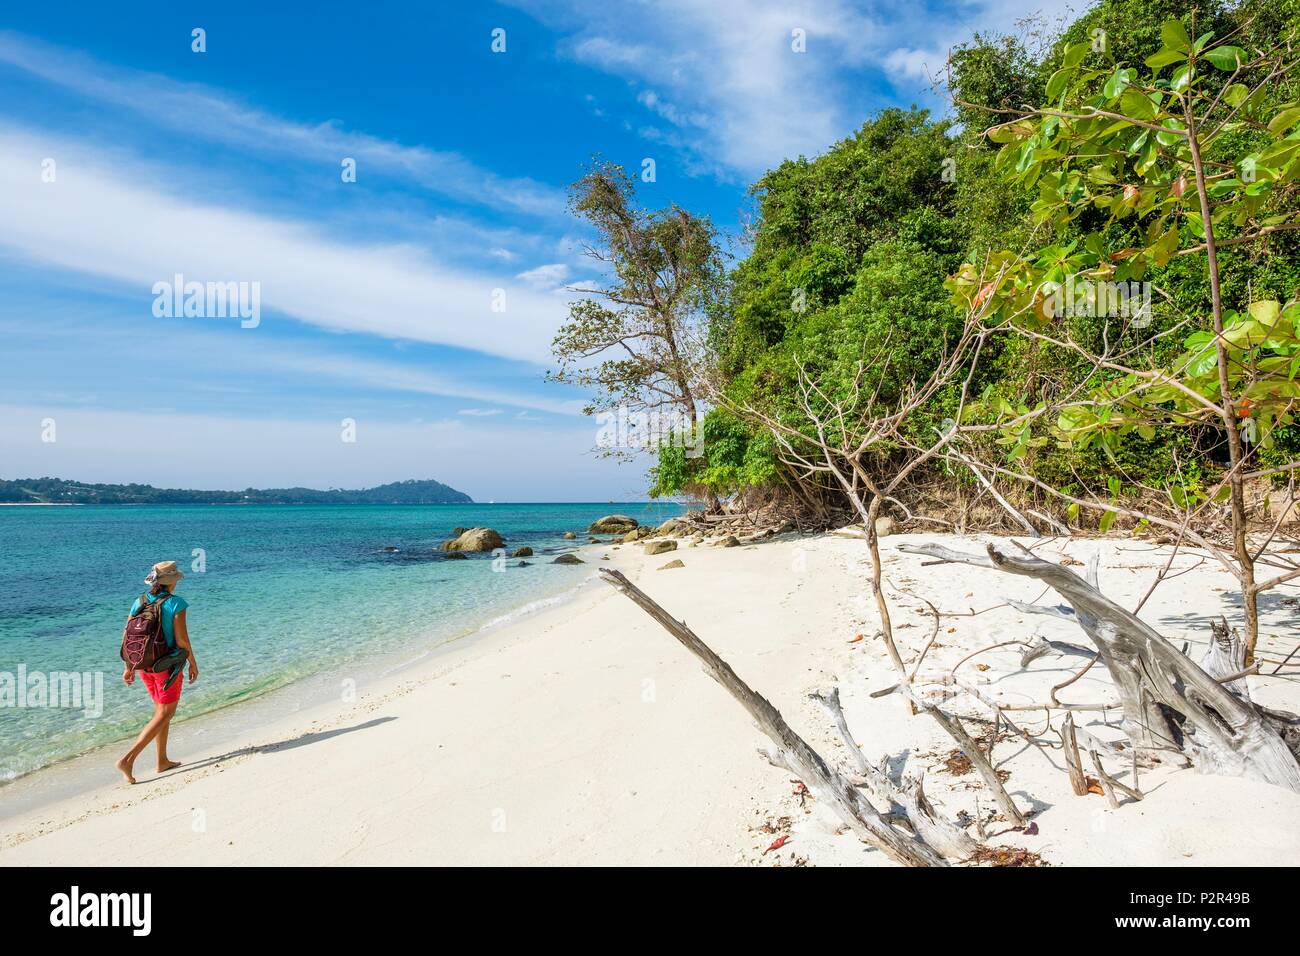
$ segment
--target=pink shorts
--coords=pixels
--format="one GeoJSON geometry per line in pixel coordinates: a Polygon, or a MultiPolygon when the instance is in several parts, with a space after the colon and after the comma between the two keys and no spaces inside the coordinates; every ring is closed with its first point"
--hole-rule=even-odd
{"type": "Polygon", "coordinates": [[[168,672],[151,672],[141,671],[137,674],[142,680],[151,698],[155,703],[162,704],[176,703],[180,699],[185,678],[184,674],[179,675],[171,687],[165,690],[163,686],[166,682],[168,677],[168,672]]]}

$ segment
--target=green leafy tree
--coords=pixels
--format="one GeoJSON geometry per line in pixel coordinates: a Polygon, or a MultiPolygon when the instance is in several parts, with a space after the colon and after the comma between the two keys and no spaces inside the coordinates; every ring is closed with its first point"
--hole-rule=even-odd
{"type": "MultiPolygon", "coordinates": [[[[1256,449],[1270,447],[1275,429],[1291,423],[1299,394],[1298,304],[1268,299],[1226,303],[1221,249],[1260,246],[1300,227],[1296,180],[1300,173],[1300,104],[1276,101],[1277,91],[1293,82],[1297,64],[1290,35],[1253,48],[1240,46],[1242,31],[1220,38],[1210,29],[1197,35],[1191,15],[1162,24],[1159,47],[1139,63],[1123,59],[1095,38],[1066,44],[1045,87],[1047,105],[1031,110],[1011,110],[1012,118],[988,130],[989,139],[1002,145],[998,163],[1006,178],[1037,194],[1031,209],[1037,223],[1051,232],[1050,241],[965,265],[951,282],[960,305],[980,309],[988,323],[1010,322],[1023,334],[1079,354],[1092,368],[1088,389],[1055,405],[1040,401],[1036,411],[1055,410],[1053,435],[1066,446],[1083,451],[1095,443],[1111,451],[1131,433],[1150,440],[1159,428],[1213,427],[1227,448],[1223,480],[1203,498],[1227,501],[1231,516],[1232,559],[1243,590],[1249,653],[1258,634],[1258,593],[1299,575],[1300,569],[1257,581],[1245,494],[1246,482],[1260,475],[1256,449]],[[1148,316],[1107,293],[1149,280],[1185,257],[1196,257],[1204,268],[1209,294],[1208,322],[1195,315],[1143,338],[1148,316]],[[1094,341],[1087,342],[1060,321],[1064,301],[1093,319],[1094,341]],[[1181,336],[1183,348],[1164,360],[1172,332],[1181,336]]],[[[1023,447],[1033,423],[1051,420],[1044,414],[1025,421],[1024,409],[1004,408],[1002,414],[1017,418],[1015,441],[1023,447]]],[[[1119,510],[1109,504],[1105,528],[1119,510]]]]}
{"type": "MultiPolygon", "coordinates": [[[[595,166],[572,186],[570,209],[594,228],[598,240],[586,250],[606,270],[607,282],[571,304],[569,318],[555,336],[552,349],[559,366],[549,377],[553,380],[576,385],[592,393],[586,414],[622,410],[649,413],[671,423],[675,412],[688,429],[698,423],[703,411],[700,390],[703,315],[721,283],[723,264],[712,223],[675,205],[654,212],[637,207],[633,183],[620,166],[605,162],[595,166]]],[[[615,447],[604,451],[629,456],[634,449],[615,447]]]]}

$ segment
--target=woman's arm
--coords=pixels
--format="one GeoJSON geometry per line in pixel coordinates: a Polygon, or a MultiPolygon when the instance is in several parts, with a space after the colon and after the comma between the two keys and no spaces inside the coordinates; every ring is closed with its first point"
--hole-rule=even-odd
{"type": "Polygon", "coordinates": [[[177,645],[188,651],[189,669],[188,679],[191,684],[197,680],[199,671],[188,633],[185,609],[174,615],[173,624],[174,637],[177,645]]]}

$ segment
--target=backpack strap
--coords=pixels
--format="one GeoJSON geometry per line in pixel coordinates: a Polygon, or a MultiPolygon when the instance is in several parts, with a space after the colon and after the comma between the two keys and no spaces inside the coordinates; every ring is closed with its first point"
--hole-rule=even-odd
{"type": "Polygon", "coordinates": [[[138,605],[136,611],[137,615],[141,613],[148,607],[156,607],[161,611],[163,602],[172,596],[171,592],[160,592],[156,595],[152,595],[148,592],[143,592],[138,601],[138,605]]]}

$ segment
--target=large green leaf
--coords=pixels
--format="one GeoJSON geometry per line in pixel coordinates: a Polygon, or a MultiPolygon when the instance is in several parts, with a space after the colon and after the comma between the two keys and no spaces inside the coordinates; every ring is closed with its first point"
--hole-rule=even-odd
{"type": "Polygon", "coordinates": [[[1277,136],[1283,134],[1300,120],[1300,106],[1293,106],[1278,113],[1268,124],[1269,131],[1277,136]]]}
{"type": "Polygon", "coordinates": [[[1187,59],[1187,55],[1178,51],[1170,49],[1164,49],[1146,58],[1145,63],[1148,67],[1157,72],[1165,66],[1182,61],[1187,59]]]}
{"type": "Polygon", "coordinates": [[[1177,20],[1170,20],[1163,23],[1161,27],[1161,37],[1165,47],[1185,53],[1190,53],[1192,49],[1192,42],[1183,24],[1177,20]]]}
{"type": "Polygon", "coordinates": [[[1156,117],[1156,108],[1148,96],[1136,89],[1130,87],[1123,92],[1120,101],[1121,110],[1127,116],[1141,120],[1150,121],[1156,117]]]}
{"type": "Polygon", "coordinates": [[[1079,65],[1091,49],[1092,45],[1089,41],[1078,42],[1067,47],[1063,56],[1063,66],[1068,67],[1074,67],[1079,65]]]}
{"type": "Polygon", "coordinates": [[[1222,46],[1208,51],[1204,54],[1204,58],[1217,68],[1226,72],[1234,71],[1249,60],[1247,53],[1242,48],[1234,46],[1222,46]]]}
{"type": "Polygon", "coordinates": [[[1064,69],[1057,70],[1047,82],[1047,99],[1054,100],[1065,91],[1065,84],[1070,83],[1070,77],[1074,75],[1074,70],[1066,66],[1064,69]]]}
{"type": "Polygon", "coordinates": [[[1136,76],[1136,71],[1130,68],[1116,70],[1103,86],[1103,95],[1109,100],[1113,99],[1121,94],[1130,84],[1136,76]]]}
{"type": "Polygon", "coordinates": [[[1270,329],[1275,326],[1281,314],[1281,304],[1274,300],[1260,300],[1250,304],[1249,313],[1257,322],[1270,329]]]}
{"type": "Polygon", "coordinates": [[[1164,120],[1161,125],[1171,132],[1165,132],[1157,133],[1157,139],[1160,144],[1166,146],[1174,146],[1182,142],[1185,138],[1185,131],[1177,119],[1170,117],[1164,120]]]}
{"type": "Polygon", "coordinates": [[[1223,95],[1224,99],[1230,106],[1235,108],[1241,106],[1247,98],[1249,94],[1249,90],[1245,85],[1238,83],[1233,83],[1225,89],[1223,95]]]}

